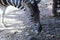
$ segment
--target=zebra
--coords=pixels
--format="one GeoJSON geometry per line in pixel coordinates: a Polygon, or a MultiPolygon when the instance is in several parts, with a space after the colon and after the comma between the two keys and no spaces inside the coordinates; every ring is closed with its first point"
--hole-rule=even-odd
{"type": "MultiPolygon", "coordinates": [[[[7,6],[11,5],[21,9],[24,9],[24,7],[23,3],[28,3],[26,4],[30,3],[33,4],[34,2],[34,0],[0,0],[0,4],[6,6],[7,6]]],[[[36,0],[37,4],[40,0],[36,0]]]]}
{"type": "MultiPolygon", "coordinates": [[[[30,10],[32,13],[33,14],[32,17],[34,17],[34,21],[35,23],[39,23],[38,32],[41,32],[42,28],[40,24],[39,13],[40,12],[37,5],[41,0],[0,0],[0,4],[6,7],[10,5],[11,5],[18,8],[22,10],[23,8],[25,11],[25,7],[31,8],[30,9],[30,10]]],[[[2,18],[3,16],[2,20],[3,20],[4,20],[4,16],[5,13],[3,13],[2,18]]],[[[2,21],[3,24],[5,23],[2,21]]],[[[5,28],[5,25],[4,26],[5,28]]]]}

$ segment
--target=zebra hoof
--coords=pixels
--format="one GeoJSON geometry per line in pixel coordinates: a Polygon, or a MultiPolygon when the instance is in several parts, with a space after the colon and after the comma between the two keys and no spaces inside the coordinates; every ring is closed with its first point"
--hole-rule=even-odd
{"type": "Polygon", "coordinates": [[[40,25],[38,29],[38,35],[42,30],[42,25],[40,25]]]}

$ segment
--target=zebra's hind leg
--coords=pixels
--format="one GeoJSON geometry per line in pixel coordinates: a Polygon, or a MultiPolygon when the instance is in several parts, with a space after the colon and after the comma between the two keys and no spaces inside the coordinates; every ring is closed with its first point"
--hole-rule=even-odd
{"type": "Polygon", "coordinates": [[[6,7],[3,11],[2,16],[2,27],[5,28],[6,28],[6,26],[4,22],[4,17],[6,9],[6,7]]]}

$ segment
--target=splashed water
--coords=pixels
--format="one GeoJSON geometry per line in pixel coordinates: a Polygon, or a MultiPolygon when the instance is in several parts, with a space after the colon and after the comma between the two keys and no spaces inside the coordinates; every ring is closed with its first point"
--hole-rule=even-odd
{"type": "Polygon", "coordinates": [[[38,28],[37,28],[39,24],[39,23],[34,23],[32,19],[33,19],[33,17],[31,17],[32,14],[31,14],[31,12],[29,11],[29,9],[26,9],[26,11],[20,10],[14,7],[10,6],[6,9],[6,11],[5,11],[5,15],[4,15],[4,23],[6,26],[5,30],[4,28],[0,28],[0,30],[4,30],[4,31],[2,31],[0,34],[1,35],[0,37],[1,40],[29,40],[31,36],[35,35],[37,33],[39,32],[37,30],[38,28]],[[17,31],[18,33],[14,34],[16,32],[16,30],[19,30],[17,31]],[[10,11],[12,11],[10,12],[10,11]],[[16,11],[15,11],[16,10],[16,11]],[[15,31],[14,30],[15,30],[15,31]],[[8,36],[8,37],[7,37],[8,36]]]}

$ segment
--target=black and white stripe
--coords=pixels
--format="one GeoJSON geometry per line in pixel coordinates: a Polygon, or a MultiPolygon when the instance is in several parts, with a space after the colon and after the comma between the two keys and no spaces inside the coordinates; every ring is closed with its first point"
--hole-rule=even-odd
{"type": "Polygon", "coordinates": [[[6,6],[12,5],[13,6],[21,9],[25,9],[25,8],[22,4],[23,0],[0,0],[0,4],[6,6]]]}
{"type": "Polygon", "coordinates": [[[5,5],[3,6],[7,6],[11,5],[21,9],[25,9],[24,4],[23,6],[23,2],[28,3],[34,4],[33,3],[35,2],[33,1],[39,2],[41,0],[0,0],[0,4],[5,5]]]}
{"type": "MultiPolygon", "coordinates": [[[[42,28],[40,24],[40,21],[39,21],[39,9],[38,9],[37,3],[38,3],[38,1],[40,1],[40,0],[0,0],[0,4],[4,5],[4,6],[8,6],[11,5],[21,9],[24,9],[25,10],[25,5],[23,5],[23,3],[28,3],[26,5],[28,5],[29,8],[30,8],[30,11],[31,11],[32,15],[31,17],[33,17],[32,19],[34,20],[32,20],[34,22],[34,24],[36,27],[39,27],[38,30],[36,31],[41,32],[42,28]],[[36,25],[37,23],[38,25],[36,25]],[[29,3],[29,4],[28,4],[29,3]]],[[[2,16],[2,23],[4,23],[4,12],[2,16]]],[[[35,30],[35,29],[34,30],[35,30]]]]}

